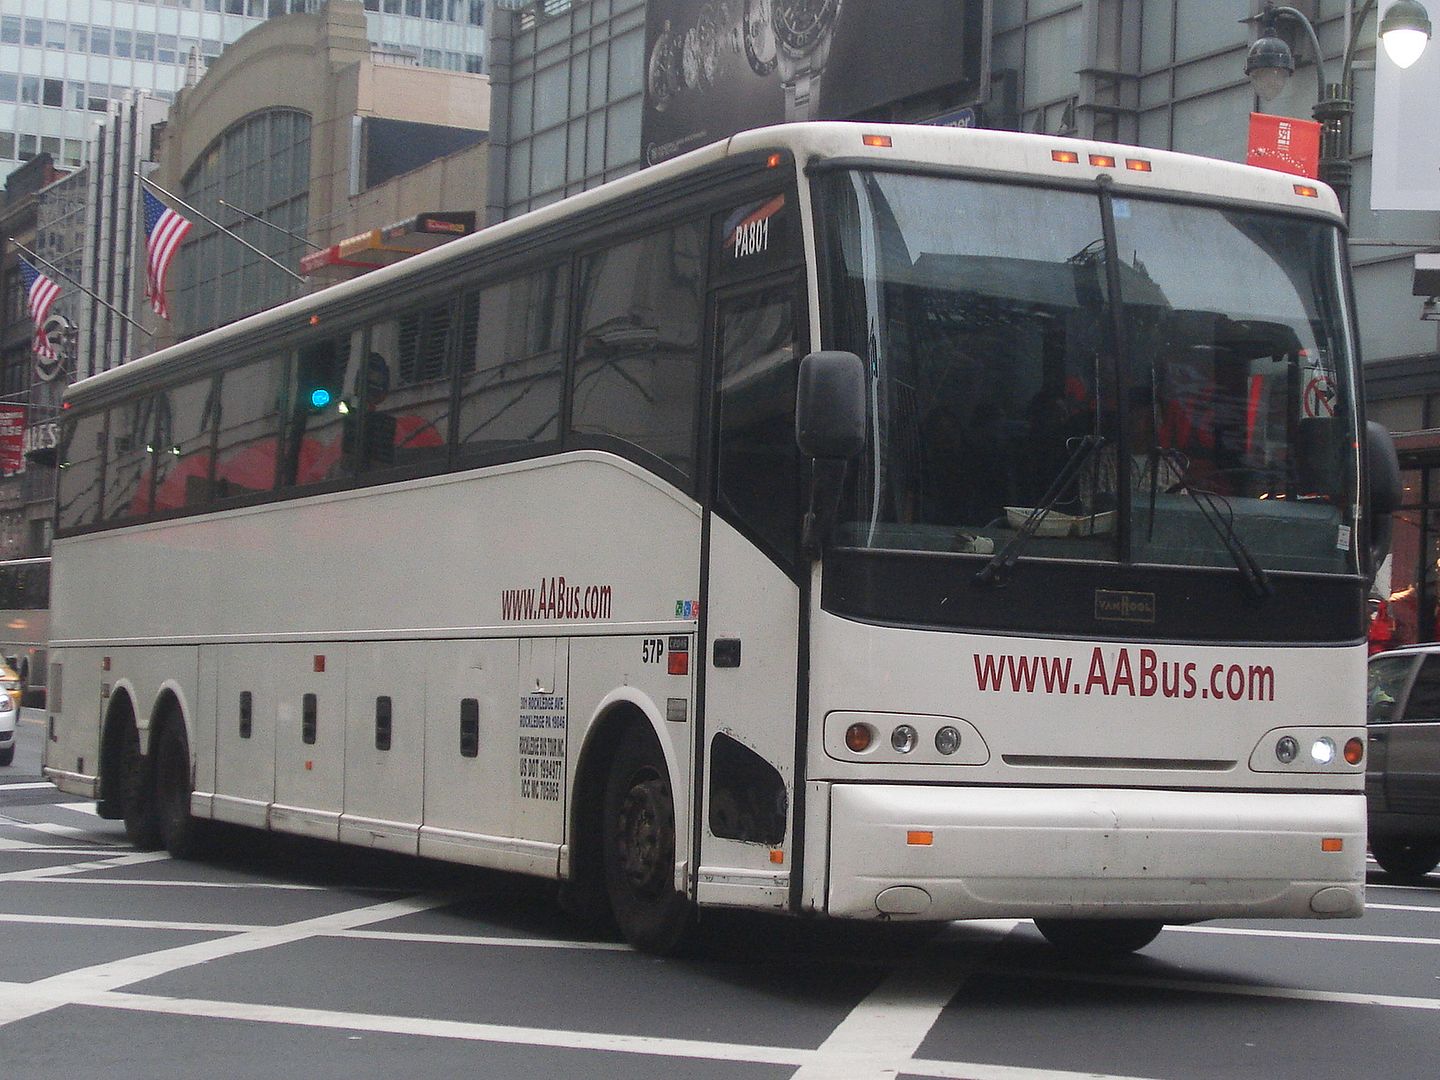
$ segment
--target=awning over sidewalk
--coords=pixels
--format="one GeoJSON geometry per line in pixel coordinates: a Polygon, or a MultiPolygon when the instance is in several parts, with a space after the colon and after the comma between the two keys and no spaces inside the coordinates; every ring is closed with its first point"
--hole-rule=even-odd
{"type": "Polygon", "coordinates": [[[472,212],[424,212],[392,224],[368,230],[325,248],[308,253],[300,260],[300,272],[306,276],[331,268],[354,268],[366,270],[388,265],[411,255],[419,253],[461,236],[470,235],[476,229],[476,214],[472,212]]]}

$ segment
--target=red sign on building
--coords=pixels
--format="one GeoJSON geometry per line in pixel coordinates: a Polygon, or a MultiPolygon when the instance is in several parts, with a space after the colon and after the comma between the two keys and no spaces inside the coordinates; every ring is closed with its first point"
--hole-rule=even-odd
{"type": "Polygon", "coordinates": [[[1313,121],[1255,113],[1250,116],[1249,140],[1247,158],[1247,164],[1310,178],[1318,178],[1321,125],[1313,121]]]}
{"type": "Polygon", "coordinates": [[[0,473],[10,475],[24,471],[24,447],[27,412],[26,407],[21,405],[0,405],[0,473]]]}

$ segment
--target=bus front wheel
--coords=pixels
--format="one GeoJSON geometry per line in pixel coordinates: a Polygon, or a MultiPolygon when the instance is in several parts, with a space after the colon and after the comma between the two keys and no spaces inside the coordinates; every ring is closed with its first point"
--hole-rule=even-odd
{"type": "Polygon", "coordinates": [[[1034,920],[1036,927],[1049,942],[1066,954],[1084,958],[1099,958],[1119,956],[1134,952],[1150,944],[1159,934],[1164,926],[1163,922],[1153,920],[1097,919],[1092,920],[1040,918],[1034,920]]]}
{"type": "Polygon", "coordinates": [[[673,794],[662,752],[649,733],[633,728],[625,732],[608,775],[605,794],[603,841],[605,882],[615,920],[626,940],[643,951],[665,955],[678,951],[686,943],[695,921],[693,905],[674,888],[676,838],[673,794]]]}
{"type": "Polygon", "coordinates": [[[127,723],[122,739],[120,766],[123,788],[123,820],[127,839],[140,851],[155,850],[163,846],[155,798],[153,758],[142,756],[138,732],[132,723],[127,723]]]}

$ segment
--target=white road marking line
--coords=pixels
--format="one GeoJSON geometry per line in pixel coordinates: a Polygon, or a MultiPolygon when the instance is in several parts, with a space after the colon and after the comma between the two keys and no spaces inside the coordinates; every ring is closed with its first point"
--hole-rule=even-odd
{"type": "Polygon", "coordinates": [[[451,898],[437,895],[388,901],[277,926],[259,927],[231,936],[215,938],[67,972],[25,984],[10,984],[0,989],[0,1026],[63,1006],[89,1000],[129,984],[154,978],[177,970],[238,955],[292,943],[334,931],[352,929],[429,910],[454,902],[451,898]]]}
{"type": "Polygon", "coordinates": [[[1387,904],[1377,904],[1367,903],[1365,908],[1377,910],[1413,912],[1440,914],[1440,906],[1407,905],[1387,904]]]}
{"type": "Polygon", "coordinates": [[[47,781],[41,781],[39,782],[20,782],[4,784],[0,784],[0,791],[12,791],[25,790],[44,789],[56,790],[53,784],[47,781]]]}
{"type": "Polygon", "coordinates": [[[39,881],[97,870],[102,870],[168,859],[169,855],[162,852],[149,853],[133,852],[103,859],[0,873],[0,882],[15,881],[39,881]]]}
{"type": "MultiPolygon", "coordinates": [[[[924,945],[914,959],[892,972],[840,1022],[819,1048],[820,1057],[805,1064],[793,1074],[792,1080],[858,1080],[862,1077],[883,1080],[896,1076],[896,1062],[909,1062],[945,1008],[969,978],[975,965],[956,961],[951,955],[938,956],[924,945]]],[[[947,937],[962,936],[968,931],[996,933],[989,947],[998,947],[1020,921],[988,921],[982,926],[959,924],[947,929],[947,937]]]]}
{"type": "MultiPolygon", "coordinates": [[[[639,1054],[653,1057],[802,1067],[824,1064],[830,1056],[826,1051],[801,1048],[510,1026],[393,1015],[355,1013],[236,1002],[174,998],[116,992],[98,992],[74,998],[75,1004],[145,1013],[267,1023],[334,1030],[357,1031],[573,1050],[639,1054]]],[[[1094,1074],[998,1066],[980,1063],[891,1060],[891,1077],[900,1072],[957,1080],[1122,1080],[1094,1074]]],[[[0,983],[0,995],[9,988],[0,983]]]]}
{"type": "Polygon", "coordinates": [[[1165,933],[1205,934],[1281,938],[1285,939],[1382,944],[1440,945],[1440,938],[1322,932],[1198,926],[1167,926],[1165,933]]]}
{"type": "MultiPolygon", "coordinates": [[[[302,884],[261,882],[210,882],[179,879],[138,879],[107,877],[94,877],[74,878],[65,878],[50,880],[50,884],[77,885],[133,886],[179,888],[234,890],[243,889],[261,889],[304,892],[328,892],[328,887],[302,884]]],[[[364,891],[375,892],[403,893],[407,890],[398,889],[365,887],[364,891]]]]}
{"type": "Polygon", "coordinates": [[[155,920],[0,913],[0,923],[73,927],[114,928],[231,934],[247,932],[259,928],[261,924],[236,924],[189,922],[174,922],[155,920]]]}
{"type": "Polygon", "coordinates": [[[1186,993],[1375,1006],[1440,1012],[1440,998],[1372,994],[1197,980],[1171,979],[1115,973],[1089,973],[1017,967],[985,968],[985,974],[1107,986],[1156,989],[1186,993]]]}
{"type": "Polygon", "coordinates": [[[97,805],[92,802],[68,802],[52,804],[61,808],[88,815],[99,818],[97,805]]]}
{"type": "Polygon", "coordinates": [[[500,936],[433,934],[418,932],[348,930],[322,936],[338,938],[413,943],[437,943],[468,946],[502,947],[612,952],[633,952],[632,947],[624,943],[580,941],[561,939],[516,938],[500,936]]]}
{"type": "Polygon", "coordinates": [[[15,828],[69,838],[85,838],[91,840],[98,845],[116,847],[129,845],[117,836],[97,833],[89,829],[47,822],[28,822],[10,818],[0,820],[0,828],[15,828]]]}

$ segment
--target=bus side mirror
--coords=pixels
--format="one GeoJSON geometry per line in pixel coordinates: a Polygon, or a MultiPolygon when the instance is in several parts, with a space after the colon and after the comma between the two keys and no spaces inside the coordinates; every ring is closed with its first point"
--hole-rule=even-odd
{"type": "Polygon", "coordinates": [[[812,558],[818,557],[834,526],[839,509],[847,465],[866,445],[866,378],[864,364],[857,355],[847,352],[813,352],[802,359],[798,376],[796,414],[796,438],[800,451],[812,462],[809,503],[803,524],[802,548],[812,558]]]}
{"type": "Polygon", "coordinates": [[[796,435],[801,454],[814,459],[847,461],[860,453],[866,442],[866,397],[864,364],[856,354],[847,352],[814,352],[801,359],[797,390],[796,435]]]}
{"type": "Polygon", "coordinates": [[[1391,435],[1385,427],[1376,421],[1367,421],[1365,435],[1365,461],[1368,477],[1368,508],[1370,516],[1368,578],[1371,583],[1390,550],[1393,512],[1399,508],[1403,497],[1403,487],[1397,453],[1391,435]]]}

